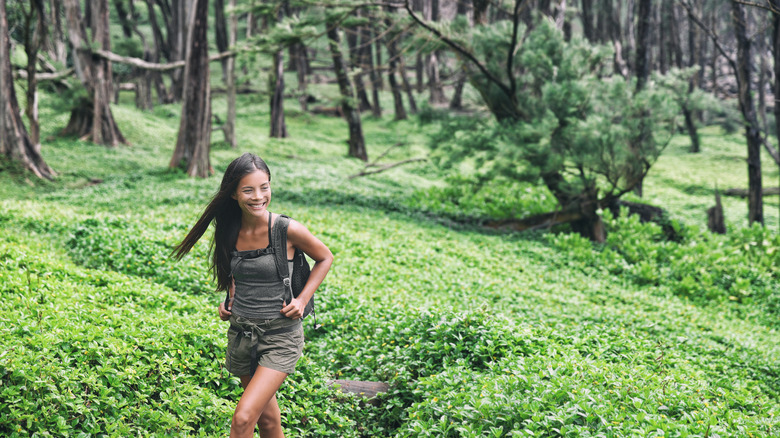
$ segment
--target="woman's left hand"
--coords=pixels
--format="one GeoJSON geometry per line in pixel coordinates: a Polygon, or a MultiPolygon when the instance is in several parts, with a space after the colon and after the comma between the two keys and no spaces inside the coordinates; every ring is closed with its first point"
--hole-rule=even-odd
{"type": "Polygon", "coordinates": [[[284,316],[291,319],[302,319],[304,314],[305,304],[299,298],[294,298],[289,305],[285,300],[284,305],[281,312],[284,316]]]}

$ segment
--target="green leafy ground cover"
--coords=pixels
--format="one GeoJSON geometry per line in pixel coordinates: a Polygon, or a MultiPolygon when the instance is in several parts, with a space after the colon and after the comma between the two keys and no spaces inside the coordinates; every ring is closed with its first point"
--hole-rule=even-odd
{"type": "MultiPolygon", "coordinates": [[[[290,140],[267,140],[265,102],[245,99],[240,106],[240,149],[235,151],[216,145],[211,157],[218,176],[200,181],[166,170],[178,127],[176,107],[159,107],[149,114],[118,105],[115,117],[134,146],[108,149],[65,139],[45,144],[44,157],[61,175],[56,183],[30,181],[8,169],[0,172],[0,294],[4,307],[0,319],[0,436],[225,436],[239,391],[238,381],[222,369],[226,325],[215,316],[218,300],[206,272],[206,241],[179,264],[167,256],[213,193],[226,163],[243,151],[255,151],[269,160],[274,188],[273,210],[296,217],[329,245],[337,260],[317,298],[319,331],[307,323],[305,355],[279,393],[286,435],[303,437],[704,436],[765,437],[780,434],[780,344],[778,333],[780,310],[780,243],[776,228],[748,229],[744,226],[744,201],[726,200],[729,236],[711,236],[701,231],[705,208],[712,204],[711,180],[720,179],[719,187],[737,185],[744,180],[744,150],[737,138],[720,136],[713,127],[705,131],[702,156],[686,155],[684,139],[673,145],[645,183],[646,199],[668,207],[680,241],[668,241],[658,226],[607,216],[610,240],[602,247],[564,233],[501,234],[475,226],[486,216],[514,217],[547,209],[546,193],[531,187],[493,185],[474,192],[467,176],[445,175],[423,162],[367,178],[347,179],[363,165],[346,157],[344,122],[289,111],[290,140]],[[387,381],[391,388],[375,406],[327,387],[326,379],[387,381]]],[[[426,154],[426,137],[435,126],[386,119],[364,121],[371,157],[400,142],[387,161],[426,154]]],[[[65,123],[64,116],[42,110],[48,136],[65,123]]],[[[770,226],[777,205],[766,199],[770,226]]]]}

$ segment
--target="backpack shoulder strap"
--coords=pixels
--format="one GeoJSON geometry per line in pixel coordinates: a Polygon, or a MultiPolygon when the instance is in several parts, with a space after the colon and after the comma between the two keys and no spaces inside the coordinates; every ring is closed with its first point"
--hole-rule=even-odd
{"type": "Polygon", "coordinates": [[[290,293],[290,301],[292,301],[293,295],[287,257],[287,234],[290,218],[287,216],[277,214],[272,216],[276,218],[275,219],[270,237],[271,241],[271,245],[274,251],[274,258],[278,274],[290,293]]]}

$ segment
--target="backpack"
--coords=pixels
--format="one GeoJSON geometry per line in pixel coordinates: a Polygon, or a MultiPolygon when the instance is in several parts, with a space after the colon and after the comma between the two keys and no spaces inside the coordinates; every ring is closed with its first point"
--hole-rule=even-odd
{"type": "MultiPolygon", "coordinates": [[[[292,276],[290,276],[287,255],[287,233],[290,217],[283,215],[276,215],[276,223],[272,230],[271,241],[271,245],[274,250],[276,267],[280,277],[287,288],[291,298],[299,296],[308,280],[310,273],[310,267],[303,251],[296,247],[293,259],[293,269],[292,276]]],[[[305,307],[303,318],[314,312],[314,298],[313,295],[305,307]]]]}
{"type": "MultiPolygon", "coordinates": [[[[303,251],[296,247],[293,259],[293,272],[291,277],[289,272],[289,268],[287,256],[287,232],[291,218],[284,215],[276,215],[276,223],[274,227],[271,227],[271,214],[269,211],[269,233],[270,245],[274,254],[274,259],[278,274],[290,295],[291,299],[300,295],[310,275],[310,267],[303,251]]],[[[305,307],[303,318],[314,312],[314,297],[312,297],[305,307]]],[[[249,253],[241,257],[241,262],[245,258],[257,257],[261,250],[257,250],[249,253]]],[[[229,310],[230,292],[226,291],[225,308],[229,310]]],[[[315,315],[315,329],[316,327],[316,313],[315,315]]],[[[238,253],[235,250],[232,254],[238,253]]]]}

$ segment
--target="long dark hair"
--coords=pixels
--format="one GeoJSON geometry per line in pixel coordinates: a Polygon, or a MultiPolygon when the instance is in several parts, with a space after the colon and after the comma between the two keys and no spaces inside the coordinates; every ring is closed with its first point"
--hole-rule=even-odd
{"type": "Polygon", "coordinates": [[[236,200],[232,198],[241,179],[245,176],[257,170],[265,172],[270,180],[271,176],[270,170],[265,162],[259,156],[249,153],[245,153],[231,162],[225,172],[219,189],[207,206],[199,219],[180,244],[175,247],[172,254],[177,260],[185,256],[203,235],[211,223],[214,223],[215,229],[210,248],[212,259],[210,268],[213,278],[217,281],[217,291],[227,291],[230,285],[230,254],[237,240],[241,224],[241,211],[236,200]]]}

